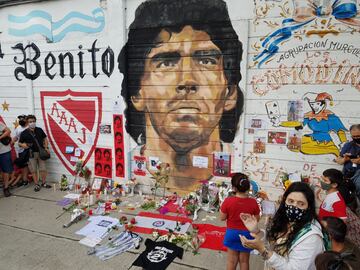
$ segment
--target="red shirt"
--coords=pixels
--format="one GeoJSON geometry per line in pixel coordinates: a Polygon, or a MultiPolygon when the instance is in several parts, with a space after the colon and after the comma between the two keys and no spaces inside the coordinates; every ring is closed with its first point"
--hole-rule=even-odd
{"type": "Polygon", "coordinates": [[[327,195],[321,205],[319,211],[319,219],[321,219],[328,216],[337,217],[342,219],[346,219],[347,218],[346,209],[346,205],[344,200],[340,193],[337,191],[338,192],[334,192],[327,195]]]}
{"type": "Polygon", "coordinates": [[[240,213],[247,213],[253,215],[259,215],[260,211],[257,201],[253,198],[241,198],[233,196],[234,197],[229,197],[225,199],[220,209],[222,213],[227,214],[227,228],[231,229],[246,230],[247,229],[240,218],[240,213]]]}

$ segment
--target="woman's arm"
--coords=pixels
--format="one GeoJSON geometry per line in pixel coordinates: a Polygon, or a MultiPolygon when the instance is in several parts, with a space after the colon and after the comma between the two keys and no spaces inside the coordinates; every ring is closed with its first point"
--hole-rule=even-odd
{"type": "Polygon", "coordinates": [[[0,139],[2,139],[6,137],[10,136],[11,132],[9,128],[7,127],[5,127],[2,132],[2,134],[0,134],[0,139]]]}

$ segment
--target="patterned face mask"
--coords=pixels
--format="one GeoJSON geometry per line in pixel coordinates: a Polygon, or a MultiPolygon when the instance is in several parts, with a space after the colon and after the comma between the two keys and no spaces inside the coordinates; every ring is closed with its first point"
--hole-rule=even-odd
{"type": "Polygon", "coordinates": [[[307,209],[301,209],[292,205],[289,205],[285,203],[285,209],[286,215],[290,223],[291,222],[301,221],[304,217],[307,212],[307,209]]]}

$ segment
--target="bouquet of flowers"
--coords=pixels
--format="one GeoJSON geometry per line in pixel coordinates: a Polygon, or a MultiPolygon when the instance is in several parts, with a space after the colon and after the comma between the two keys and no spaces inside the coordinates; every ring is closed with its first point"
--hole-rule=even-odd
{"type": "Polygon", "coordinates": [[[76,164],[75,169],[75,174],[79,176],[79,177],[83,177],[86,181],[89,181],[92,173],[90,169],[86,166],[84,166],[84,164],[83,160],[79,159],[76,164]]]}
{"type": "Polygon", "coordinates": [[[154,174],[153,172],[151,179],[155,179],[155,187],[153,188],[154,192],[154,199],[156,196],[156,192],[158,188],[163,187],[164,193],[163,191],[163,196],[165,196],[166,184],[168,183],[170,171],[171,171],[169,163],[162,163],[164,162],[157,164],[157,170],[154,174]]]}
{"type": "MultiPolygon", "coordinates": [[[[87,189],[90,185],[90,180],[92,172],[91,171],[88,167],[84,165],[84,161],[80,159],[79,159],[76,164],[75,167],[75,180],[73,184],[75,185],[80,185],[80,181],[78,178],[80,177],[84,179],[85,181],[82,186],[84,186],[84,189],[87,189]]],[[[77,186],[75,187],[78,188],[77,186]]]]}
{"type": "Polygon", "coordinates": [[[194,226],[193,224],[193,229],[191,232],[187,232],[184,234],[179,234],[175,231],[171,230],[168,230],[168,233],[163,235],[158,231],[156,230],[153,231],[152,235],[156,242],[157,241],[167,241],[185,248],[185,250],[191,250],[195,256],[197,254],[200,247],[205,241],[205,235],[201,234],[198,233],[198,229],[195,224],[194,226]]]}

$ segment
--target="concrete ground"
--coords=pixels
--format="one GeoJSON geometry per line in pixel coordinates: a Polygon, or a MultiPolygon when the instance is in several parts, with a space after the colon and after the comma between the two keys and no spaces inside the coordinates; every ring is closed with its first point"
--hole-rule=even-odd
{"type": "MultiPolygon", "coordinates": [[[[62,213],[62,207],[55,205],[57,201],[63,198],[66,192],[43,189],[39,192],[35,193],[32,185],[28,187],[23,187],[12,190],[13,196],[8,198],[0,197],[0,270],[55,270],[69,269],[73,270],[82,269],[86,270],[101,269],[114,269],[119,270],[128,269],[136,258],[144,249],[144,245],[138,250],[134,250],[117,256],[107,261],[102,261],[96,257],[87,255],[88,248],[78,243],[82,237],[74,233],[86,224],[85,220],[79,222],[66,229],[61,226],[70,220],[70,214],[66,213],[58,219],[55,218],[62,213]]],[[[190,252],[185,252],[182,260],[177,259],[167,268],[176,270],[197,269],[208,270],[226,269],[226,253],[204,249],[200,249],[200,254],[194,255],[190,252]]],[[[113,211],[112,216],[117,217],[121,215],[134,216],[140,209],[131,210],[127,207],[121,207],[120,210],[113,211]]],[[[260,257],[252,255],[250,261],[250,270],[263,269],[263,263],[260,257]]],[[[217,220],[205,220],[207,213],[201,213],[198,223],[224,224],[217,220]]],[[[144,235],[145,239],[152,236],[144,235]]],[[[140,268],[131,267],[135,270],[140,268]]]]}

